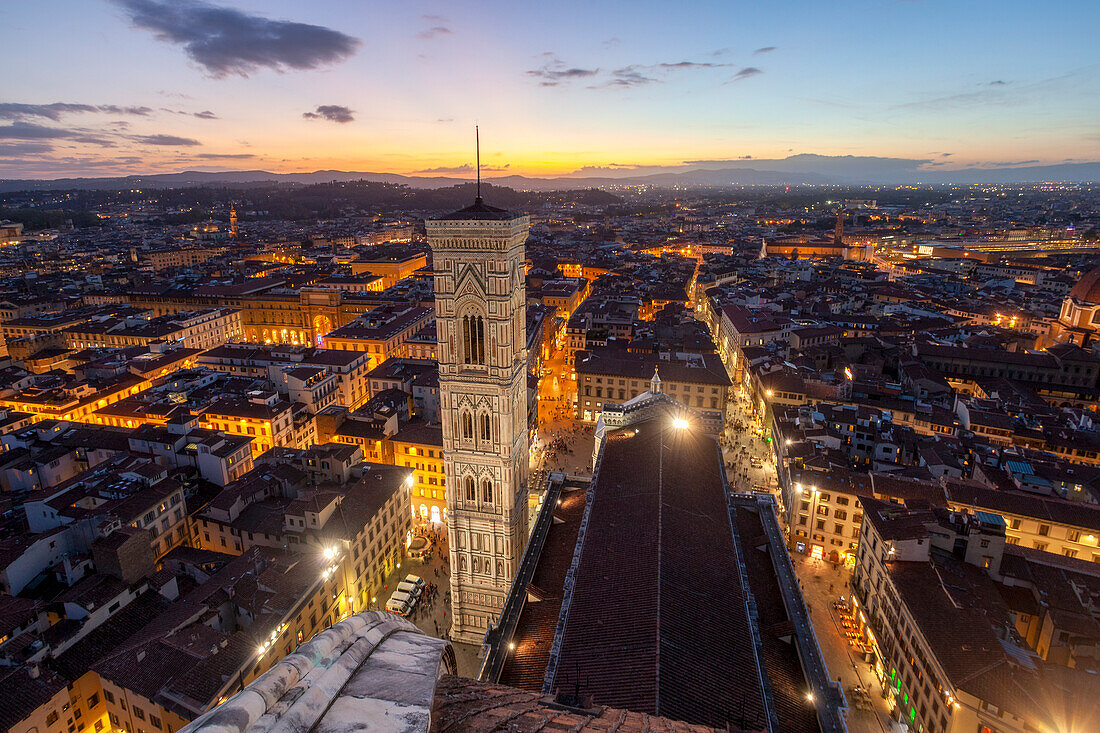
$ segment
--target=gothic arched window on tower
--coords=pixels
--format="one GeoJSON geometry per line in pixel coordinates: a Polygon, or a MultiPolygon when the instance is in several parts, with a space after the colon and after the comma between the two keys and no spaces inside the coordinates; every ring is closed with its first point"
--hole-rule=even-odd
{"type": "Polygon", "coordinates": [[[474,436],[473,416],[471,412],[464,410],[461,415],[462,438],[465,440],[473,440],[474,436]]]}
{"type": "Polygon", "coordinates": [[[483,494],[482,502],[488,503],[492,503],[493,499],[493,488],[492,483],[489,479],[485,479],[482,484],[483,494]]]}
{"type": "Polygon", "coordinates": [[[485,363],[485,332],[484,319],[479,315],[467,315],[462,317],[462,331],[464,363],[481,365],[485,363]]]}
{"type": "Polygon", "coordinates": [[[475,482],[472,476],[467,476],[464,480],[465,497],[467,501],[472,502],[476,500],[475,487],[475,482]]]}
{"type": "Polygon", "coordinates": [[[484,441],[491,441],[491,425],[489,413],[483,412],[480,416],[481,439],[484,441]]]}

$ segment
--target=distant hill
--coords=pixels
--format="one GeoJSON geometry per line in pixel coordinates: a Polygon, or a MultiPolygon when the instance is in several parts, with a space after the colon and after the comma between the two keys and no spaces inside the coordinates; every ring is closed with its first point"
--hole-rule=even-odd
{"type": "MultiPolygon", "coordinates": [[[[630,169],[618,169],[596,176],[573,175],[551,178],[532,178],[516,175],[485,178],[495,184],[520,190],[545,191],[637,185],[669,186],[839,185],[900,184],[1055,183],[1077,183],[1100,182],[1100,163],[1077,163],[1041,166],[1013,166],[948,170],[923,168],[920,160],[858,156],[826,156],[803,154],[782,159],[719,161],[698,161],[668,170],[644,175],[630,175],[630,169]]],[[[23,179],[0,180],[0,192],[27,190],[166,188],[203,186],[251,187],[278,184],[300,185],[361,180],[402,185],[417,189],[434,189],[469,183],[469,178],[438,176],[411,176],[387,173],[338,171],[334,170],[282,174],[259,170],[218,172],[186,171],[178,173],[103,178],[23,179]]]]}

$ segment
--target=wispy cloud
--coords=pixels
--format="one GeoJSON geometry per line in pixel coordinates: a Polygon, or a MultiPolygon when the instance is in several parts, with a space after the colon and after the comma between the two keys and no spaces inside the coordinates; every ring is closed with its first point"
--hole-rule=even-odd
{"type": "Polygon", "coordinates": [[[13,143],[0,143],[0,158],[13,159],[22,158],[26,156],[36,156],[52,152],[54,148],[53,144],[40,142],[15,142],[13,143]]]}
{"type": "Polygon", "coordinates": [[[72,129],[51,127],[18,121],[6,126],[0,126],[0,139],[38,140],[51,139],[76,139],[84,136],[86,132],[72,129]]]}
{"type": "Polygon", "coordinates": [[[0,103],[0,119],[13,119],[40,118],[59,121],[63,115],[87,113],[102,113],[120,115],[129,115],[146,116],[153,112],[152,108],[141,106],[93,105],[78,103],[66,103],[58,102],[46,104],[0,103]]]}
{"type": "Polygon", "coordinates": [[[611,78],[604,82],[601,86],[613,86],[628,87],[649,84],[659,81],[656,77],[647,74],[644,67],[637,65],[633,65],[611,71],[611,78]]]}
{"type": "Polygon", "coordinates": [[[776,46],[766,46],[754,50],[753,53],[754,55],[765,54],[770,53],[778,49],[776,46]]]}
{"type": "Polygon", "coordinates": [[[626,88],[663,82],[668,74],[678,72],[706,70],[731,66],[725,63],[684,60],[651,64],[633,64],[613,69],[601,75],[601,68],[570,67],[555,54],[548,52],[539,56],[548,59],[540,68],[525,72],[529,76],[540,78],[540,86],[559,86],[569,81],[580,79],[591,79],[592,83],[588,85],[588,89],[601,89],[617,87],[626,88]]]}
{"type": "Polygon", "coordinates": [[[721,63],[680,61],[672,63],[661,63],[656,65],[655,68],[675,70],[696,69],[706,69],[727,67],[731,64],[721,63]]]}
{"type": "Polygon", "coordinates": [[[361,42],[357,39],[332,29],[303,23],[271,19],[194,0],[113,0],[127,16],[134,27],[152,32],[158,40],[182,46],[187,56],[215,79],[231,75],[247,76],[261,69],[271,69],[277,71],[313,69],[341,61],[354,54],[361,42]]]}
{"type": "Polygon", "coordinates": [[[129,138],[135,142],[145,145],[177,147],[188,147],[202,145],[199,141],[195,139],[172,135],[162,134],[155,134],[151,135],[136,135],[129,138]]]}
{"type": "Polygon", "coordinates": [[[210,120],[219,119],[215,113],[209,110],[205,110],[196,112],[192,111],[175,109],[163,107],[162,106],[161,111],[173,114],[205,120],[210,120]]]}
{"type": "Polygon", "coordinates": [[[255,154],[247,153],[217,154],[219,153],[200,153],[193,156],[194,157],[204,159],[249,159],[257,157],[255,154]]]}
{"type": "Polygon", "coordinates": [[[540,55],[548,60],[537,69],[525,71],[525,75],[538,79],[540,86],[550,87],[559,85],[568,81],[596,76],[599,72],[598,68],[590,69],[568,66],[552,52],[547,52],[540,55]]]}
{"type": "Polygon", "coordinates": [[[321,105],[311,112],[305,112],[302,114],[303,118],[313,120],[325,120],[338,123],[348,123],[354,121],[354,111],[345,106],[337,105],[321,105]]]}
{"type": "MultiPolygon", "coordinates": [[[[466,174],[476,172],[476,167],[470,164],[463,164],[456,166],[441,166],[414,171],[414,173],[421,174],[466,174]]],[[[492,172],[502,172],[507,170],[510,166],[507,164],[502,166],[493,166],[481,165],[481,173],[492,172]]]]}
{"type": "Polygon", "coordinates": [[[730,81],[739,81],[763,74],[764,72],[760,69],[756,67],[744,67],[739,70],[732,78],[730,81]]]}
{"type": "Polygon", "coordinates": [[[620,45],[621,39],[617,37],[612,37],[603,41],[601,45],[607,48],[614,47],[620,45]]]}
{"type": "Polygon", "coordinates": [[[440,25],[435,25],[416,34],[416,38],[423,40],[429,40],[446,35],[450,35],[453,33],[451,29],[446,26],[440,25]]]}

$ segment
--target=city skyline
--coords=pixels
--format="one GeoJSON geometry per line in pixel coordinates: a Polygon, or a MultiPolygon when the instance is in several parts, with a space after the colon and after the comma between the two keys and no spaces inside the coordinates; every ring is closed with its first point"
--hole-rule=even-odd
{"type": "Polygon", "coordinates": [[[335,169],[427,176],[473,177],[472,126],[479,122],[488,141],[482,172],[489,176],[617,176],[682,171],[694,166],[742,166],[807,154],[891,158],[899,170],[932,172],[1100,161],[1100,54],[1089,40],[1100,10],[1086,2],[1060,2],[1056,10],[1022,3],[863,2],[838,12],[809,2],[766,7],[708,2],[685,11],[674,6],[562,3],[536,8],[497,2],[386,8],[336,2],[161,2],[157,0],[115,0],[89,3],[47,2],[10,7],[6,15],[13,37],[0,56],[13,75],[0,102],[0,178],[50,178],[209,170],[264,170],[283,173],[335,169]],[[686,22],[669,22],[669,13],[682,14],[686,22]]]}

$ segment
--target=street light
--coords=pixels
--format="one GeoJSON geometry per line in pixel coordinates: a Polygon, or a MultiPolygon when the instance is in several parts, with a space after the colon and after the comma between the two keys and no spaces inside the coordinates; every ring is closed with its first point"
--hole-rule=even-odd
{"type": "Polygon", "coordinates": [[[685,419],[677,417],[679,418],[674,418],[672,424],[674,428],[681,429],[685,429],[689,427],[689,422],[685,419]]]}

